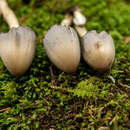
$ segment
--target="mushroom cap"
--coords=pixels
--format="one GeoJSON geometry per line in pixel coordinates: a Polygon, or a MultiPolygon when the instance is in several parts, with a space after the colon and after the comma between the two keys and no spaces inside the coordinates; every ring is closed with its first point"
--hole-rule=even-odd
{"type": "Polygon", "coordinates": [[[66,72],[75,72],[80,61],[80,49],[79,40],[76,32],[73,28],[60,25],[53,25],[48,31],[45,36],[43,40],[43,44],[46,52],[49,58],[57,67],[58,68],[66,72]]]}
{"type": "Polygon", "coordinates": [[[103,31],[98,34],[95,30],[91,31],[90,31],[83,36],[82,41],[82,51],[84,60],[92,67],[97,70],[102,71],[106,71],[110,69],[113,63],[115,56],[115,48],[113,40],[111,36],[107,32],[103,31]]]}
{"type": "Polygon", "coordinates": [[[16,28],[12,28],[8,33],[4,33],[0,34],[0,55],[5,65],[10,72],[16,76],[20,76],[24,74],[27,70],[31,64],[34,57],[35,52],[36,40],[36,36],[34,32],[31,28],[27,27],[20,27],[16,28]]]}

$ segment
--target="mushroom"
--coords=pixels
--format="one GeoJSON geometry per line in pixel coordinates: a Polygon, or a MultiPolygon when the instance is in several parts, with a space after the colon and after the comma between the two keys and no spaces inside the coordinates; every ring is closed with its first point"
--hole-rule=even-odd
{"type": "MultiPolygon", "coordinates": [[[[60,25],[53,25],[48,31],[44,37],[43,42],[44,47],[47,54],[49,58],[57,67],[65,72],[72,73],[70,72],[75,72],[79,64],[80,60],[80,49],[79,40],[76,31],[72,28],[67,26],[69,26],[69,24],[66,24],[68,25],[66,26],[60,25]]],[[[71,23],[72,22],[67,22],[67,23],[71,23]]]]}
{"type": "Polygon", "coordinates": [[[86,62],[92,67],[97,70],[101,71],[105,71],[109,70],[112,66],[115,56],[115,48],[113,40],[111,36],[112,35],[110,35],[105,31],[101,31],[103,32],[98,33],[95,31],[89,31],[89,32],[85,34],[82,38],[82,47],[83,57],[86,62]]]}
{"type": "Polygon", "coordinates": [[[24,74],[27,70],[31,64],[34,57],[35,52],[36,40],[36,36],[34,32],[31,28],[27,27],[19,26],[19,24],[15,15],[11,9],[9,8],[6,0],[0,0],[0,10],[2,13],[5,19],[11,28],[9,32],[5,33],[1,33],[0,36],[0,55],[3,62],[9,71],[10,72],[16,76],[20,76],[24,74]]]}
{"type": "Polygon", "coordinates": [[[99,33],[98,34],[95,30],[87,32],[86,28],[85,27],[85,23],[86,21],[82,14],[80,9],[77,6],[77,8],[73,10],[74,21],[73,19],[73,21],[75,25],[75,27],[78,33],[81,38],[82,45],[81,43],[81,45],[83,57],[86,62],[92,67],[97,70],[101,71],[105,71],[110,69],[112,66],[115,56],[115,49],[114,42],[111,36],[105,31],[103,31],[99,33]],[[81,16],[83,17],[80,17],[81,16]]]}

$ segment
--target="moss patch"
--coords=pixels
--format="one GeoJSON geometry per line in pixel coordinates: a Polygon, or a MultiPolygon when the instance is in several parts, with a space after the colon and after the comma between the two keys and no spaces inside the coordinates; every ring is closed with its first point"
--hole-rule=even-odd
{"type": "MultiPolygon", "coordinates": [[[[47,0],[39,1],[31,0],[28,4],[23,2],[22,0],[8,0],[11,7],[15,12],[21,25],[25,25],[30,27],[37,33],[37,46],[35,58],[29,70],[22,77],[18,78],[11,75],[4,66],[1,60],[0,63],[0,129],[3,130],[7,129],[9,130],[14,129],[12,130],[23,129],[21,130],[37,129],[41,130],[50,128],[59,129],[79,129],[81,128],[94,130],[102,127],[106,127],[112,130],[126,130],[130,129],[130,78],[130,43],[124,43],[124,37],[130,35],[130,3],[126,0],[85,0],[47,0]],[[70,74],[65,73],[56,68],[48,59],[42,44],[42,37],[53,24],[58,24],[64,17],[64,12],[66,8],[76,4],[78,4],[81,8],[88,20],[86,27],[89,31],[94,29],[98,31],[106,30],[111,34],[114,40],[116,48],[116,57],[115,62],[111,71],[103,75],[92,69],[82,59],[76,73],[70,74]],[[109,75],[113,76],[115,80],[115,84],[110,80],[109,75]]],[[[2,16],[0,16],[0,32],[7,32],[9,29],[2,16]]]]}

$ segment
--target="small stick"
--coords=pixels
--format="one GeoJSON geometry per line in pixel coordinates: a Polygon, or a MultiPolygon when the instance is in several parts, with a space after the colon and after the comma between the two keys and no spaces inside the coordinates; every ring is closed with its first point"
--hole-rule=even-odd
{"type": "Polygon", "coordinates": [[[108,76],[111,81],[115,84],[116,80],[115,82],[115,79],[110,75],[108,76]]]}
{"type": "Polygon", "coordinates": [[[130,89],[130,86],[125,84],[119,83],[122,87],[126,87],[126,88],[130,89]]]}
{"type": "Polygon", "coordinates": [[[19,24],[17,19],[14,13],[10,8],[8,5],[7,0],[0,0],[0,13],[2,13],[4,18],[8,24],[10,28],[15,27],[19,27],[19,24]]]}
{"type": "Polygon", "coordinates": [[[8,108],[0,109],[0,112],[4,112],[10,110],[11,108],[9,106],[8,108]]]}
{"type": "Polygon", "coordinates": [[[64,92],[72,92],[70,90],[66,88],[62,88],[57,86],[52,85],[51,87],[50,85],[50,88],[64,92]]]}
{"type": "Polygon", "coordinates": [[[50,66],[49,69],[50,69],[51,77],[54,77],[53,70],[52,71],[52,66],[50,66]]]}

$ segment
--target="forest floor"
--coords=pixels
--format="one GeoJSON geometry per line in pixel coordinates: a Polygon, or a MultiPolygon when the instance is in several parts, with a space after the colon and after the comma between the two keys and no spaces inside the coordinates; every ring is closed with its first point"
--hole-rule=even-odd
{"type": "MultiPolygon", "coordinates": [[[[0,130],[15,130],[20,129],[24,130],[63,129],[79,129],[96,130],[94,129],[103,130],[130,130],[130,42],[128,39],[130,35],[130,0],[41,0],[32,0],[28,4],[23,2],[20,0],[9,0],[9,5],[14,11],[21,25],[31,27],[36,32],[37,40],[36,55],[30,68],[22,77],[18,78],[9,73],[1,59],[0,62],[0,130]],[[64,17],[65,9],[73,5],[79,5],[84,15],[86,16],[87,20],[86,26],[87,30],[96,30],[99,32],[105,30],[110,33],[114,41],[116,49],[116,59],[110,72],[102,74],[89,67],[82,58],[78,68],[76,72],[72,74],[68,74],[56,68],[50,61],[47,56],[43,47],[42,38],[50,27],[55,24],[59,24],[64,17]],[[115,83],[109,78],[110,74],[115,79],[115,83]]],[[[10,29],[2,16],[0,16],[0,32],[6,32],[10,29]]]]}

